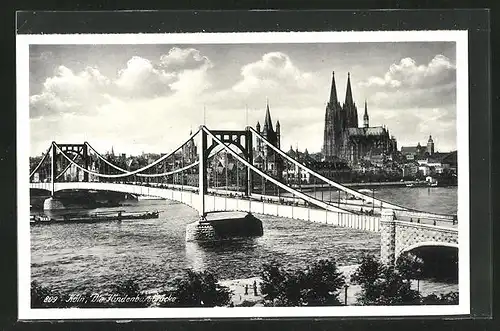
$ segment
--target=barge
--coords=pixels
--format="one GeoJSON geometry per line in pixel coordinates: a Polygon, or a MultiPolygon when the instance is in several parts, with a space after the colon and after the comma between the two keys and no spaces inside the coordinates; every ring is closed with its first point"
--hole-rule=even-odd
{"type": "Polygon", "coordinates": [[[112,221],[130,220],[139,219],[155,219],[159,218],[159,211],[135,212],[113,211],[107,212],[98,212],[89,214],[85,214],[63,215],[59,218],[52,218],[48,216],[44,215],[30,215],[30,223],[87,223],[91,222],[112,221]]]}

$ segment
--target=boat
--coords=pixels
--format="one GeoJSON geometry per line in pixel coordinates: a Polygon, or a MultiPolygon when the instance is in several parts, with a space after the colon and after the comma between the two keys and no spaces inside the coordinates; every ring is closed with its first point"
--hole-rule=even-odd
{"type": "Polygon", "coordinates": [[[363,193],[372,193],[376,190],[368,189],[359,189],[358,192],[363,193]]]}
{"type": "Polygon", "coordinates": [[[34,223],[49,222],[53,220],[48,216],[44,215],[30,215],[30,223],[34,223]]]}
{"type": "Polygon", "coordinates": [[[149,200],[165,200],[164,198],[155,196],[150,196],[141,195],[137,196],[137,198],[138,201],[149,200]]]}
{"type": "Polygon", "coordinates": [[[90,214],[82,215],[63,215],[62,218],[54,219],[48,217],[43,215],[41,216],[35,216],[32,221],[30,217],[30,223],[40,223],[44,222],[55,223],[86,223],[90,222],[111,221],[117,221],[139,219],[154,219],[159,218],[159,211],[135,212],[113,211],[108,212],[99,212],[90,214]]]}
{"type": "Polygon", "coordinates": [[[404,186],[408,187],[414,187],[414,184],[413,183],[409,183],[404,186]]]}

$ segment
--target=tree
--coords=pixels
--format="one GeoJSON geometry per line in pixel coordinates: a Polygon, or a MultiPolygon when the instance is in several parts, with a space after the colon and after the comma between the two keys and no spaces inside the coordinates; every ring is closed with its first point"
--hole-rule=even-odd
{"type": "Polygon", "coordinates": [[[410,282],[413,279],[417,279],[417,291],[419,291],[419,281],[421,277],[424,263],[423,259],[411,253],[407,253],[401,255],[398,259],[396,264],[396,268],[399,273],[410,282]]]}
{"type": "Polygon", "coordinates": [[[338,298],[338,290],[345,285],[343,274],[338,271],[335,261],[325,260],[320,260],[302,270],[284,270],[281,265],[275,262],[264,264],[262,270],[261,276],[262,280],[261,287],[261,291],[264,296],[265,301],[270,305],[277,306],[300,306],[307,305],[311,306],[340,305],[340,301],[338,298]]]}
{"type": "Polygon", "coordinates": [[[355,272],[351,276],[351,281],[360,285],[372,283],[382,276],[382,272],[384,271],[384,267],[374,256],[370,255],[364,255],[362,258],[362,262],[355,272]]]}
{"type": "Polygon", "coordinates": [[[338,290],[342,288],[345,284],[345,280],[343,274],[338,271],[335,261],[325,260],[319,260],[308,267],[304,275],[303,285],[304,289],[303,293],[304,297],[304,301],[307,305],[314,306],[336,305],[340,305],[341,303],[338,297],[338,290]]]}
{"type": "Polygon", "coordinates": [[[170,294],[174,299],[173,303],[175,306],[192,307],[204,307],[225,306],[229,304],[231,296],[230,290],[226,287],[219,285],[217,280],[214,274],[208,271],[198,272],[191,270],[187,270],[184,276],[173,281],[173,289],[170,294]]]}
{"type": "Polygon", "coordinates": [[[407,279],[392,266],[387,266],[382,264],[372,256],[364,256],[360,266],[351,277],[351,282],[361,285],[362,290],[357,299],[360,304],[367,305],[386,305],[409,304],[415,304],[419,302],[420,297],[417,291],[411,290],[411,283],[407,279]]]}
{"type": "Polygon", "coordinates": [[[275,262],[269,263],[264,263],[262,267],[261,276],[262,281],[261,284],[261,291],[263,295],[265,300],[272,302],[279,297],[284,290],[285,281],[286,277],[286,272],[282,269],[281,265],[275,262]]]}

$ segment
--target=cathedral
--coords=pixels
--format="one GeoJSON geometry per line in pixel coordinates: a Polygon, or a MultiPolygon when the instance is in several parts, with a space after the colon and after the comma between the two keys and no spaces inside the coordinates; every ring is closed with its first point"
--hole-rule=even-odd
{"type": "Polygon", "coordinates": [[[353,100],[350,78],[350,74],[348,73],[346,93],[345,100],[342,106],[338,100],[337,95],[334,72],[333,72],[330,99],[326,106],[323,151],[322,151],[326,161],[339,160],[347,161],[350,165],[354,165],[363,160],[367,161],[384,159],[390,156],[397,151],[397,144],[395,138],[389,135],[389,130],[382,126],[376,126],[370,127],[366,100],[364,107],[363,126],[359,128],[358,121],[358,112],[357,107],[353,100]]]}
{"type": "MultiPolygon", "coordinates": [[[[254,163],[256,167],[276,178],[281,179],[283,170],[283,161],[279,154],[277,154],[274,150],[259,139],[257,139],[257,144],[254,153],[254,163]]],[[[265,118],[263,128],[258,121],[255,128],[257,132],[258,132],[275,147],[280,148],[280,122],[276,121],[276,130],[274,130],[269,109],[269,104],[267,104],[265,118]]]]}

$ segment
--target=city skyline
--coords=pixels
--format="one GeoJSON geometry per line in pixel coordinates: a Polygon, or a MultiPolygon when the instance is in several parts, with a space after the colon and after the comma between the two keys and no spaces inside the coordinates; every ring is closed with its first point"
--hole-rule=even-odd
{"type": "Polygon", "coordinates": [[[456,150],[456,89],[455,42],[416,42],[410,43],[281,44],[171,45],[31,45],[30,50],[30,106],[31,156],[41,155],[53,140],[63,142],[88,142],[103,152],[113,147],[116,153],[136,154],[167,152],[187,138],[190,130],[203,123],[203,108],[206,107],[206,126],[219,129],[239,129],[247,125],[246,107],[248,111],[248,125],[255,127],[257,121],[263,122],[268,99],[273,122],[279,120],[282,126],[282,149],[286,150],[291,145],[314,152],[320,152],[323,143],[324,110],[330,93],[331,73],[335,71],[339,101],[344,101],[347,75],[350,71],[354,101],[360,110],[367,99],[370,124],[388,127],[398,142],[398,147],[425,144],[427,136],[432,135],[438,151],[456,150]]]}

